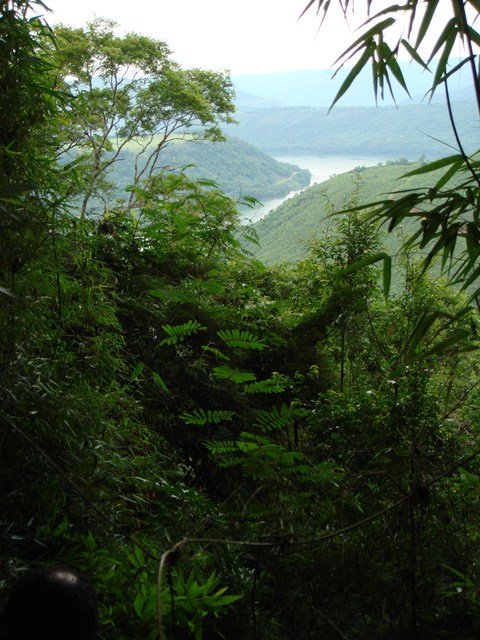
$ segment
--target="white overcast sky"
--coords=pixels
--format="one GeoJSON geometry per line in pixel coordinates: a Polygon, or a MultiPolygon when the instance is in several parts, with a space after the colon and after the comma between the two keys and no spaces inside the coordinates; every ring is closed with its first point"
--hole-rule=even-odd
{"type": "Polygon", "coordinates": [[[347,43],[352,41],[352,34],[339,12],[328,16],[328,20],[319,32],[319,20],[313,7],[299,20],[300,15],[309,0],[140,0],[136,2],[129,0],[43,0],[53,12],[46,20],[52,25],[59,21],[72,26],[81,26],[95,17],[109,18],[119,23],[119,34],[132,31],[165,41],[171,50],[173,59],[186,68],[195,67],[216,70],[227,70],[234,74],[275,72],[330,68],[347,43]]]}
{"type": "Polygon", "coordinates": [[[318,30],[319,22],[313,8],[299,20],[298,19],[308,0],[140,0],[136,2],[124,0],[43,0],[53,12],[46,20],[53,25],[58,21],[73,26],[81,26],[95,17],[113,18],[120,26],[120,32],[134,31],[166,42],[173,53],[172,57],[184,67],[198,67],[216,70],[227,70],[234,74],[330,68],[334,60],[341,52],[341,43],[345,43],[349,32],[342,18],[331,22],[326,29],[318,30]]]}

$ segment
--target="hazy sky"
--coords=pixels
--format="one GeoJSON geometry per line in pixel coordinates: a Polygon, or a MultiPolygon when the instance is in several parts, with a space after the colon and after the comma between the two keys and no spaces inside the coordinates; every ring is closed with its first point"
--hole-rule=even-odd
{"type": "Polygon", "coordinates": [[[111,18],[120,24],[121,32],[133,31],[165,41],[173,52],[173,58],[184,67],[199,67],[217,70],[225,69],[234,74],[329,68],[341,51],[341,43],[346,41],[349,33],[343,19],[331,20],[328,28],[318,31],[319,22],[312,8],[302,19],[298,19],[308,0],[178,0],[144,0],[134,3],[123,0],[44,0],[53,12],[48,18],[49,23],[61,22],[75,26],[81,26],[96,16],[111,18]]]}
{"type": "MultiPolygon", "coordinates": [[[[326,22],[320,31],[315,5],[299,20],[300,15],[309,0],[140,0],[136,2],[125,0],[43,0],[54,12],[47,17],[50,24],[61,22],[74,26],[81,26],[95,17],[111,18],[119,24],[119,33],[134,31],[166,42],[173,53],[173,59],[185,67],[197,67],[215,70],[227,70],[234,74],[321,69],[331,68],[335,60],[353,38],[352,32],[341,15],[337,2],[333,2],[326,22]]],[[[443,13],[438,22],[439,28],[443,28],[442,19],[451,8],[450,3],[443,1],[435,14],[443,13]]],[[[376,11],[383,3],[388,6],[387,0],[377,0],[373,6],[376,11]]],[[[356,4],[363,13],[365,0],[356,4]]]]}

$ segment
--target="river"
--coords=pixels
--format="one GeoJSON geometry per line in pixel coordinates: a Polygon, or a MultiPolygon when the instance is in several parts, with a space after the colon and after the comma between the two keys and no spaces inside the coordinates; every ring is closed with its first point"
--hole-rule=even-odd
{"type": "MultiPolygon", "coordinates": [[[[311,181],[309,186],[325,181],[334,175],[346,172],[358,166],[374,166],[387,159],[376,156],[333,156],[274,156],[277,161],[283,162],[296,165],[303,169],[308,169],[312,175],[311,181]]],[[[255,222],[263,218],[271,211],[287,200],[301,191],[293,191],[288,194],[280,198],[266,200],[260,205],[254,209],[250,209],[241,217],[246,221],[255,222]]]]}

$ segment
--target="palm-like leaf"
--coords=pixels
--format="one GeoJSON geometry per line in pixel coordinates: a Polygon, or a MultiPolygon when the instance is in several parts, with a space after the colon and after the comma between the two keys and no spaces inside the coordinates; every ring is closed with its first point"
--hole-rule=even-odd
{"type": "Polygon", "coordinates": [[[206,330],[206,328],[196,321],[190,320],[188,322],[181,325],[172,326],[168,325],[163,325],[162,328],[168,337],[162,340],[160,344],[162,345],[167,344],[176,344],[185,340],[185,338],[198,332],[206,330]]]}
{"type": "MultiPolygon", "coordinates": [[[[368,63],[372,66],[374,95],[383,97],[386,86],[395,99],[391,80],[394,79],[408,94],[408,86],[398,64],[398,55],[401,50],[406,51],[414,62],[428,69],[435,58],[437,60],[430,90],[431,94],[445,81],[445,77],[450,73],[449,64],[452,52],[459,42],[467,53],[467,59],[471,59],[471,69],[480,111],[480,88],[478,84],[478,75],[473,58],[474,45],[480,46],[480,35],[474,26],[474,19],[480,11],[478,0],[450,0],[451,13],[431,49],[426,63],[418,50],[426,41],[426,35],[435,31],[440,4],[445,5],[438,0],[416,0],[403,4],[391,4],[370,16],[373,0],[368,0],[365,6],[365,20],[360,29],[360,35],[348,46],[335,63],[340,69],[353,59],[355,62],[334,98],[332,106],[343,96],[368,63]],[[395,29],[403,25],[407,26],[407,37],[398,38],[395,34],[395,29]],[[470,24],[468,18],[470,12],[474,15],[470,24]]],[[[347,19],[353,11],[353,2],[343,0],[333,3],[329,0],[309,0],[301,14],[301,18],[310,9],[316,5],[318,14],[323,11],[321,22],[323,24],[336,3],[347,19]]]]}
{"type": "Polygon", "coordinates": [[[226,343],[229,347],[237,348],[259,350],[266,348],[266,344],[259,338],[250,332],[237,329],[230,330],[224,330],[218,331],[218,335],[222,341],[226,343]]]}

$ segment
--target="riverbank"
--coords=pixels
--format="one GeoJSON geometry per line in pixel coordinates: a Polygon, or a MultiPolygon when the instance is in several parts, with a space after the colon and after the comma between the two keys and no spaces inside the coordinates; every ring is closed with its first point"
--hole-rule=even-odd
{"type": "MultiPolygon", "coordinates": [[[[274,156],[277,161],[296,165],[303,169],[308,169],[312,177],[309,187],[327,180],[334,175],[344,173],[361,166],[365,167],[374,166],[387,160],[387,158],[378,156],[367,156],[353,155],[343,156],[339,155],[323,156],[299,156],[289,155],[287,156],[274,156]]],[[[246,210],[242,218],[246,221],[253,223],[260,220],[287,200],[304,190],[304,189],[293,191],[283,197],[266,200],[253,210],[251,209],[246,210]]]]}

